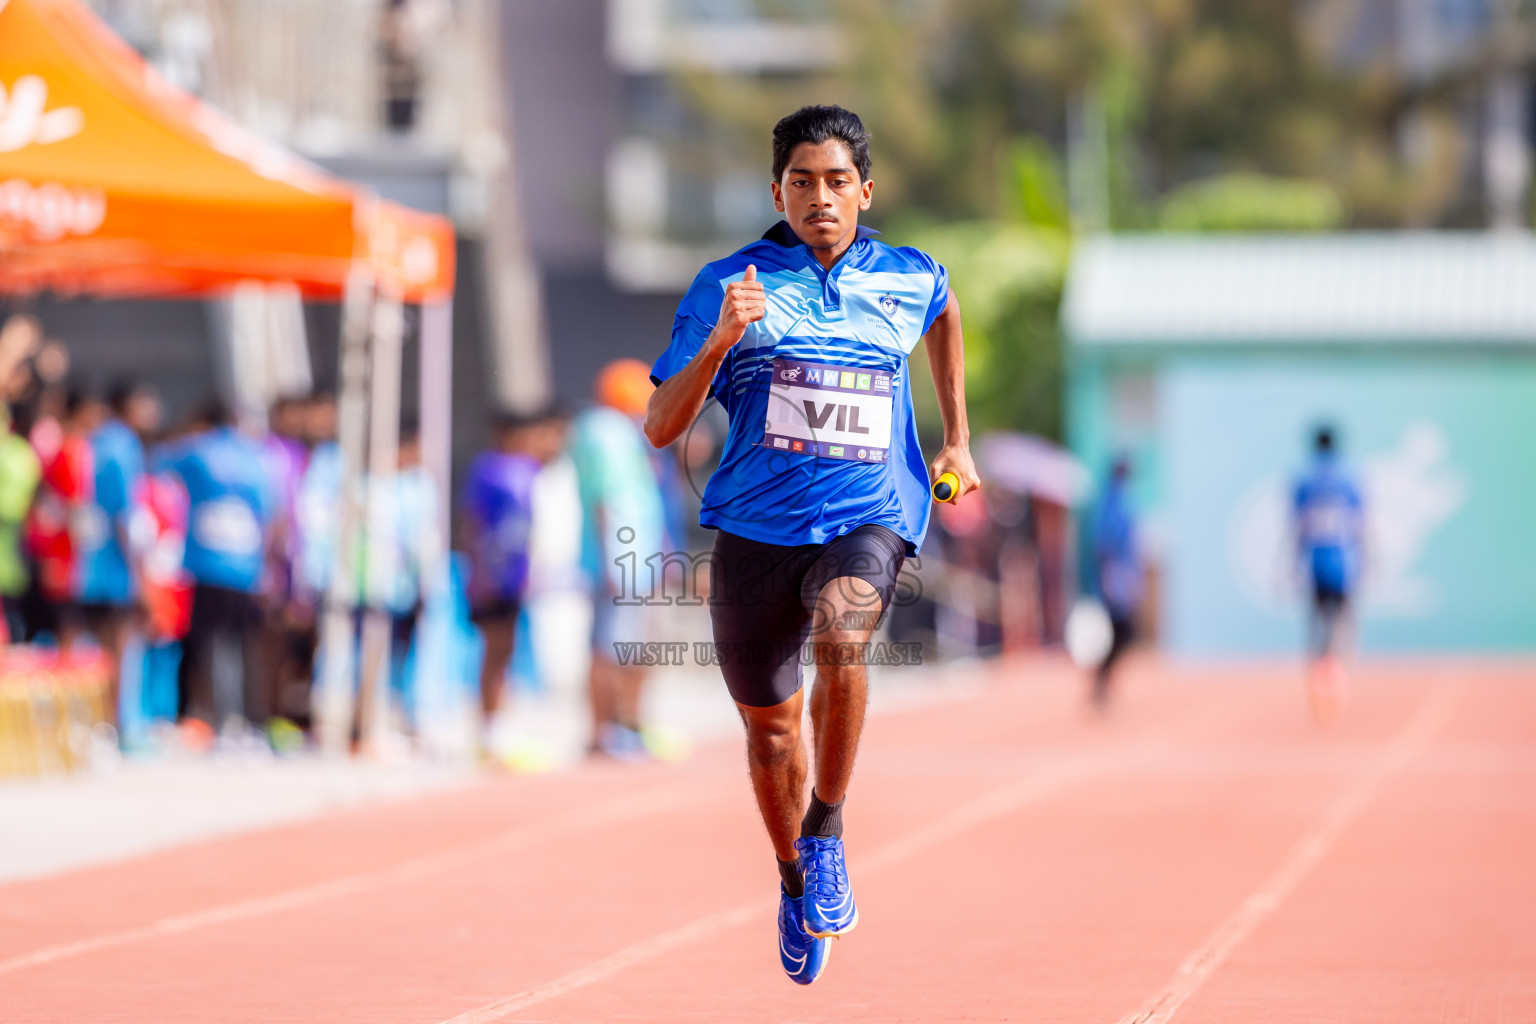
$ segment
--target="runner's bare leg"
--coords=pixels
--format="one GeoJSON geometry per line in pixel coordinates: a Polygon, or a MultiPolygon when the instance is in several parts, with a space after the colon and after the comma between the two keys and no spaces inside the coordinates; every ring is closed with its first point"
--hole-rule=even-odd
{"type": "MultiPolygon", "coordinates": [[[[805,790],[807,759],[801,732],[804,690],[781,704],[763,709],[737,703],[747,731],[748,764],[759,808],[779,861],[796,859],[795,842],[809,797],[805,790]]],[[[819,664],[810,705],[816,751],[816,792],[825,803],[841,802],[849,784],[867,702],[867,676],[862,657],[822,659],[849,664],[819,664]]],[[[820,592],[810,639],[834,656],[868,641],[881,607],[877,590],[865,580],[842,576],[826,584],[820,592]]]]}
{"type": "Polygon", "coordinates": [[[867,707],[868,685],[863,646],[869,640],[882,607],[878,592],[868,581],[855,577],[841,577],[828,582],[820,592],[811,641],[817,654],[817,673],[810,707],[814,733],[815,765],[815,792],[824,803],[837,804],[844,799],[849,785],[867,707]]]}

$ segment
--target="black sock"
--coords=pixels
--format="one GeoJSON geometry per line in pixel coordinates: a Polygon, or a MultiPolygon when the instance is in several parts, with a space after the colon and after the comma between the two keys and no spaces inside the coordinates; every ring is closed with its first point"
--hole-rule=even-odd
{"type": "Polygon", "coordinates": [[[776,861],[786,893],[792,898],[803,897],[804,889],[799,859],[791,861],[776,861]]]}
{"type": "Polygon", "coordinates": [[[801,836],[840,837],[842,833],[842,809],[845,801],[832,805],[824,803],[817,795],[813,788],[810,804],[802,821],[801,836]]]}

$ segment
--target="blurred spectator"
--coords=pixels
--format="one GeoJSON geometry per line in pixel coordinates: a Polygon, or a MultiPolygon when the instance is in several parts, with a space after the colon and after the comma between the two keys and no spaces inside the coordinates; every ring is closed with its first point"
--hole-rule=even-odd
{"type": "Polygon", "coordinates": [[[384,120],[390,131],[406,132],[414,128],[418,120],[424,73],[424,64],[442,27],[452,11],[446,0],[385,0],[379,31],[381,68],[383,72],[384,120]]]}
{"type": "Polygon", "coordinates": [[[250,670],[261,620],[258,599],[274,502],[259,443],[239,432],[229,408],[214,401],[202,416],[206,428],[163,452],[158,463],[181,478],[189,498],[189,524],[184,563],[194,582],[190,620],[185,641],[181,678],[181,717],[195,717],[222,728],[241,718],[263,725],[270,714],[270,695],[259,692],[258,675],[250,670]]]}
{"type": "Polygon", "coordinates": [[[22,524],[31,506],[41,473],[40,463],[30,444],[23,438],[12,432],[8,407],[0,406],[0,462],[0,606],[3,610],[7,642],[20,642],[26,633],[20,602],[27,589],[29,575],[22,548],[22,524]]]}
{"type": "Polygon", "coordinates": [[[996,573],[1000,535],[992,523],[990,493],[985,488],[969,495],[966,501],[937,503],[935,522],[943,564],[942,584],[935,613],[935,633],[942,658],[969,658],[997,652],[1001,637],[998,621],[998,591],[996,573]]]}
{"type": "Polygon", "coordinates": [[[173,720],[179,712],[179,672],[183,654],[181,644],[189,625],[194,581],[184,566],[190,504],[185,486],[174,473],[162,472],[145,475],[143,511],[146,525],[141,578],[147,645],[143,676],[143,711],[149,719],[173,720]]]}
{"type": "Polygon", "coordinates": [[[143,445],[135,425],[149,433],[158,427],[159,404],[152,391],[133,382],[122,382],[113,388],[103,422],[89,435],[91,462],[89,485],[78,503],[71,530],[77,561],[74,600],[66,615],[64,644],[71,642],[77,632],[87,632],[100,644],[108,663],[109,695],[116,696],[125,647],[140,627],[136,619],[141,596],[140,565],[143,544],[134,537],[136,525],[141,535],[145,462],[143,445]]]}
{"type": "Polygon", "coordinates": [[[294,497],[292,555],[289,596],[283,611],[284,648],[277,705],[282,716],[306,724],[310,715],[310,697],[315,677],[315,662],[319,641],[319,609],[329,587],[337,555],[341,525],[343,461],[336,437],[337,409],[334,395],[319,392],[301,406],[294,420],[309,454],[294,497]]]}
{"type": "MultiPolygon", "coordinates": [[[[396,472],[383,479],[371,481],[363,565],[363,594],[367,616],[376,617],[384,628],[376,631],[388,636],[389,680],[399,708],[408,718],[411,705],[405,673],[408,657],[430,583],[434,579],[443,557],[439,544],[439,494],[434,478],[422,463],[419,425],[408,421],[401,426],[396,472]]],[[[380,695],[377,676],[384,663],[385,645],[367,643],[366,630],[362,674],[362,693],[380,695]]],[[[359,711],[359,721],[367,721],[367,708],[359,711]]]]}
{"type": "Polygon", "coordinates": [[[8,318],[0,329],[0,386],[3,390],[4,401],[15,406],[36,388],[37,376],[31,362],[43,344],[41,327],[35,318],[23,315],[15,315],[8,318]]]}
{"type": "Polygon", "coordinates": [[[35,566],[36,578],[26,606],[28,640],[47,634],[62,644],[66,640],[64,611],[75,598],[77,547],[74,537],[76,517],[82,515],[91,493],[94,473],[90,436],[103,418],[104,408],[78,387],[67,392],[57,419],[42,416],[33,426],[32,443],[41,463],[41,481],[26,527],[26,542],[35,566]]]}
{"type": "Polygon", "coordinates": [[[331,394],[317,394],[307,403],[299,420],[309,449],[308,461],[299,481],[294,503],[295,557],[292,585],[294,600],[312,625],[316,610],[329,585],[335,560],[341,522],[342,454],[336,439],[336,400],[331,394]]]}
{"type": "Polygon", "coordinates": [[[303,440],[308,401],[303,398],[288,396],[274,402],[269,412],[267,434],[262,443],[263,457],[272,486],[274,499],[273,533],[263,589],[264,596],[272,607],[279,608],[286,604],[292,593],[292,576],[296,545],[295,507],[300,483],[308,463],[309,452],[303,440]]]}
{"type": "Polygon", "coordinates": [[[630,760],[646,755],[641,733],[640,705],[646,669],[621,657],[622,644],[641,644],[651,639],[648,601],[653,587],[650,574],[660,559],[647,565],[647,558],[666,555],[666,512],[648,444],[639,426],[653,388],[649,367],[635,359],[613,361],[599,373],[596,384],[597,405],[573,420],[569,450],[577,475],[583,510],[583,539],[581,563],[593,600],[592,658],[589,681],[594,730],[592,751],[630,760]]]}
{"type": "Polygon", "coordinates": [[[1127,494],[1131,467],[1129,460],[1123,456],[1113,466],[1108,483],[1094,515],[1092,539],[1097,588],[1112,629],[1111,643],[1096,671],[1092,693],[1093,704],[1100,709],[1106,708],[1111,695],[1113,669],[1135,637],[1134,622],[1144,591],[1143,568],[1137,544],[1136,525],[1127,494]]]}
{"type": "Polygon", "coordinates": [[[299,493],[311,457],[306,437],[312,399],[286,395],[273,403],[268,418],[269,431],[261,446],[274,500],[273,519],[262,588],[263,620],[260,656],[263,691],[271,695],[274,713],[285,717],[307,719],[309,689],[315,645],[313,608],[299,603],[297,577],[300,547],[298,512],[299,493]]]}
{"type": "Polygon", "coordinates": [[[1310,600],[1309,639],[1313,698],[1321,712],[1342,696],[1344,681],[1340,655],[1349,620],[1350,604],[1363,557],[1364,517],[1360,491],[1350,473],[1339,462],[1334,431],[1327,425],[1315,429],[1311,465],[1295,485],[1293,510],[1298,559],[1307,582],[1310,600]]]}
{"type": "Polygon", "coordinates": [[[503,415],[493,424],[494,448],[476,457],[471,465],[465,495],[465,544],[471,558],[468,591],[471,619],[481,634],[484,646],[480,678],[481,702],[486,749],[490,747],[488,732],[501,705],[507,668],[512,656],[516,625],[528,583],[534,483],[541,468],[559,454],[564,441],[565,417],[556,409],[527,416],[503,415]]]}

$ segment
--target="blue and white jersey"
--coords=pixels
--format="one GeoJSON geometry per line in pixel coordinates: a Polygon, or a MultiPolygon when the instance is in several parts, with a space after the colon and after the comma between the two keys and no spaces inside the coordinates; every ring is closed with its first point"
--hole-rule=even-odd
{"type": "Polygon", "coordinates": [[[128,604],[135,596],[135,581],[129,565],[130,554],[123,542],[132,530],[134,514],[139,504],[145,462],[142,444],[133,431],[119,420],[113,419],[101,426],[91,437],[93,476],[91,498],[77,506],[72,523],[72,537],[77,546],[76,597],[83,602],[116,605],[128,604]]]}
{"type": "Polygon", "coordinates": [[[1094,515],[1092,537],[1098,572],[1098,588],[1100,597],[1112,619],[1128,620],[1133,618],[1143,596],[1144,581],[1136,534],[1136,526],[1125,483],[1111,480],[1094,515]]]}
{"type": "Polygon", "coordinates": [[[171,446],[157,459],[157,468],[178,474],[185,485],[190,502],[189,525],[183,565],[196,582],[255,594],[263,576],[266,534],[275,511],[276,503],[260,445],[231,427],[217,427],[171,446]]]}
{"type": "Polygon", "coordinates": [[[829,272],[782,221],[761,240],[703,268],[679,306],[669,346],[651,370],[657,384],[680,371],[699,352],[718,319],[726,285],[743,279],[747,265],[755,265],[768,302],[764,319],[752,325],[721,364],[710,391],[727,410],[730,426],[721,462],[705,489],[700,516],[702,525],[775,545],[821,544],[869,523],[885,526],[904,538],[911,554],[922,544],[930,513],[929,479],[914,420],[905,359],[947,305],[948,272],[925,252],[879,243],[866,228],[829,272]]]}
{"type": "Polygon", "coordinates": [[[1358,575],[1364,527],[1361,496],[1353,479],[1332,456],[1319,456],[1305,475],[1298,481],[1294,494],[1294,511],[1300,554],[1315,585],[1341,593],[1350,593],[1358,575]]]}

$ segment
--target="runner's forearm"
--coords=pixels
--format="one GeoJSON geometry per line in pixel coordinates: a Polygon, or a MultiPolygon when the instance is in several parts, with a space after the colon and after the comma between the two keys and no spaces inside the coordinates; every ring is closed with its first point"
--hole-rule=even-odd
{"type": "Polygon", "coordinates": [[[945,308],[933,324],[925,337],[927,353],[944,431],[944,446],[968,445],[970,436],[966,409],[963,340],[960,309],[957,296],[950,290],[945,308]]]}
{"type": "Polygon", "coordinates": [[[694,358],[680,371],[659,385],[649,400],[643,431],[654,447],[661,448],[672,443],[688,429],[705,405],[713,379],[730,346],[717,345],[716,332],[711,332],[709,339],[694,358]]]}

